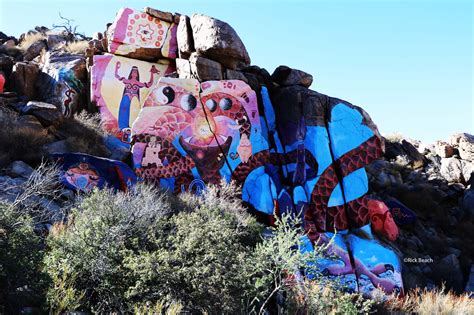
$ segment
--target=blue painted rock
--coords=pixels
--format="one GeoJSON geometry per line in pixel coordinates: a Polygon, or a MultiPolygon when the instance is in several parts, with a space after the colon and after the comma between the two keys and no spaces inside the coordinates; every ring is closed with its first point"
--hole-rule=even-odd
{"type": "Polygon", "coordinates": [[[126,164],[122,162],[79,153],[64,153],[62,154],[52,154],[52,156],[60,165],[62,169],[61,180],[66,187],[73,189],[86,192],[90,191],[95,187],[100,188],[109,187],[120,190],[125,191],[137,182],[137,177],[130,167],[126,164]]]}

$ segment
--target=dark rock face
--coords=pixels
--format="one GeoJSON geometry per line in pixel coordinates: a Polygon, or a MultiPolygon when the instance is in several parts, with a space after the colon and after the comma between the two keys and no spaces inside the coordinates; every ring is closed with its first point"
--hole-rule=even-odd
{"type": "Polygon", "coordinates": [[[54,105],[42,102],[30,101],[22,110],[23,113],[35,116],[41,123],[45,128],[52,125],[56,125],[62,122],[64,118],[62,112],[58,110],[58,108],[54,105]]]}
{"type": "Polygon", "coordinates": [[[290,68],[286,66],[279,66],[274,72],[271,77],[273,81],[283,86],[296,85],[301,85],[308,88],[310,87],[313,81],[312,75],[300,70],[290,68]]]}
{"type": "Polygon", "coordinates": [[[243,43],[237,33],[229,24],[214,18],[200,14],[194,14],[191,18],[191,25],[193,33],[194,45],[197,52],[203,56],[207,57],[214,60],[218,60],[221,64],[228,68],[235,69],[241,67],[241,65],[246,65],[250,64],[250,57],[243,43]]]}
{"type": "Polygon", "coordinates": [[[30,61],[39,56],[42,50],[47,48],[47,44],[45,40],[39,40],[35,42],[28,47],[24,55],[24,61],[30,61]]]}
{"type": "Polygon", "coordinates": [[[386,151],[385,155],[387,159],[394,160],[399,164],[403,166],[408,166],[414,169],[420,168],[424,166],[425,162],[425,157],[421,154],[418,151],[411,143],[403,139],[400,143],[396,142],[388,142],[386,145],[386,151]]]}
{"type": "Polygon", "coordinates": [[[450,254],[440,260],[434,268],[434,274],[435,279],[446,281],[447,287],[452,288],[458,292],[462,292],[464,288],[463,273],[461,269],[460,263],[458,259],[455,254],[450,254]]]}
{"type": "Polygon", "coordinates": [[[25,96],[31,100],[35,99],[37,95],[37,81],[39,74],[40,70],[38,65],[34,63],[18,62],[13,67],[12,73],[10,79],[12,82],[14,92],[15,91],[21,96],[25,96]]]}
{"type": "Polygon", "coordinates": [[[223,80],[223,69],[220,63],[204,57],[200,56],[194,52],[189,59],[190,67],[194,77],[200,81],[217,80],[223,80]]]}
{"type": "Polygon", "coordinates": [[[23,161],[16,161],[11,164],[7,170],[7,174],[12,177],[17,177],[28,178],[34,171],[34,169],[23,161]]]}

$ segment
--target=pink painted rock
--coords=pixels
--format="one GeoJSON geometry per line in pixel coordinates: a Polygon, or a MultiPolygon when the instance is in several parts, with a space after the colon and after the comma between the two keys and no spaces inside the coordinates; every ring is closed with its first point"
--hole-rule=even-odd
{"type": "Polygon", "coordinates": [[[129,129],[138,114],[150,92],[158,82],[159,78],[174,71],[174,66],[170,64],[157,63],[153,63],[131,59],[119,56],[109,55],[95,55],[93,65],[91,69],[91,99],[99,108],[102,120],[106,129],[111,132],[122,138],[123,129],[129,129]]]}
{"type": "Polygon", "coordinates": [[[149,61],[156,61],[160,58],[176,59],[177,55],[177,24],[162,20],[144,12],[138,11],[128,8],[122,8],[118,13],[114,22],[108,30],[108,49],[111,53],[137,59],[149,61]]]}

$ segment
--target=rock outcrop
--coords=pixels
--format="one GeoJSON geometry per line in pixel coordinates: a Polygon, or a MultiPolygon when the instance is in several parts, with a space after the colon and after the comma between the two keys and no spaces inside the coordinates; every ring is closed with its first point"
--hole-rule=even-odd
{"type": "MultiPolygon", "coordinates": [[[[261,222],[272,224],[275,215],[289,213],[300,216],[307,234],[308,249],[319,241],[327,241],[330,232],[338,231],[336,244],[330,248],[340,262],[327,262],[324,266],[326,275],[338,275],[349,286],[370,296],[379,285],[388,293],[396,293],[415,286],[433,286],[445,281],[450,288],[460,291],[465,287],[474,257],[474,242],[464,243],[465,237],[472,239],[474,211],[474,136],[465,133],[428,145],[407,139],[387,140],[381,136],[375,124],[363,109],[350,103],[309,89],[313,82],[313,76],[301,70],[280,66],[271,74],[265,69],[252,65],[246,48],[235,30],[228,23],[200,14],[189,16],[146,8],[142,11],[123,8],[104,34],[98,33],[86,41],[85,52],[73,53],[64,48],[70,42],[70,34],[54,34],[42,27],[32,32],[44,36],[23,51],[17,47],[18,39],[0,35],[0,120],[28,135],[39,136],[35,158],[43,155],[52,157],[63,166],[63,182],[68,188],[85,192],[107,185],[124,190],[136,182],[136,176],[177,193],[185,191],[197,193],[222,179],[235,181],[242,187],[242,199],[261,222]],[[109,133],[100,137],[85,126],[75,129],[74,115],[85,110],[100,113],[101,125],[109,133]]],[[[3,151],[0,157],[0,187],[19,186],[33,170],[18,158],[11,159],[3,151]]],[[[14,195],[1,191],[0,198],[11,199],[14,195]]],[[[52,204],[53,212],[60,208],[60,204],[52,204]]]]}

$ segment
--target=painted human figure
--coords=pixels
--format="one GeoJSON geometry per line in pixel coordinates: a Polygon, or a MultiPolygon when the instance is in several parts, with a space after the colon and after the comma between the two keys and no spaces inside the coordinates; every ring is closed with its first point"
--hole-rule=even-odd
{"type": "Polygon", "coordinates": [[[125,85],[121,102],[120,103],[118,119],[118,126],[120,131],[129,128],[130,110],[131,102],[135,96],[139,102],[140,100],[140,89],[144,87],[149,88],[153,83],[154,78],[154,74],[158,74],[159,72],[153,64],[150,70],[150,79],[147,83],[140,82],[139,73],[138,67],[134,66],[131,69],[128,79],[119,75],[118,71],[119,71],[121,65],[121,61],[117,61],[115,67],[115,76],[118,80],[122,81],[125,85]]]}

